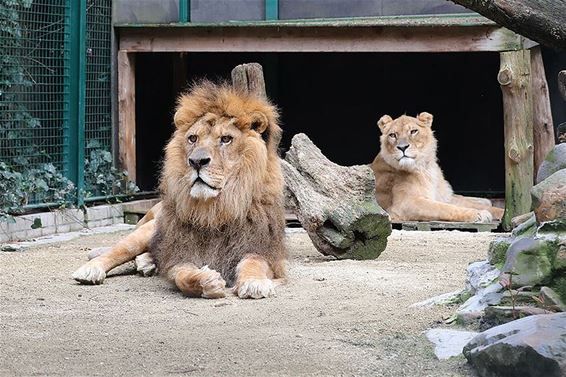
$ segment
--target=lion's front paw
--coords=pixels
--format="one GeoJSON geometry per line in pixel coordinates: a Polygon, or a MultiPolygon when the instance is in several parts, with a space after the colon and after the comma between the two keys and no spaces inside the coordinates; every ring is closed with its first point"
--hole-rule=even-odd
{"type": "Polygon", "coordinates": [[[492,214],[489,211],[485,210],[479,210],[476,216],[476,222],[482,223],[486,223],[494,221],[493,220],[492,214]]]}
{"type": "Polygon", "coordinates": [[[248,298],[258,299],[262,298],[266,298],[275,295],[275,285],[273,281],[269,279],[265,278],[266,279],[252,279],[246,280],[238,284],[234,289],[238,296],[243,299],[248,298]]]}
{"type": "Polygon", "coordinates": [[[207,265],[201,268],[202,273],[200,283],[202,287],[202,298],[221,298],[225,297],[225,290],[226,282],[217,271],[209,269],[207,265]]]}
{"type": "Polygon", "coordinates": [[[95,264],[90,263],[86,263],[73,273],[72,277],[74,279],[82,284],[102,284],[106,276],[106,272],[100,267],[95,264]]]}
{"type": "Polygon", "coordinates": [[[156,266],[153,259],[152,255],[148,252],[136,256],[135,260],[136,270],[143,276],[145,277],[154,275],[156,271],[156,266]]]}

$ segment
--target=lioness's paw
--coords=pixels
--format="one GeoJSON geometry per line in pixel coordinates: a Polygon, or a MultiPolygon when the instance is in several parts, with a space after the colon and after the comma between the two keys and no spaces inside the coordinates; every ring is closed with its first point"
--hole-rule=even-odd
{"type": "Polygon", "coordinates": [[[248,298],[258,299],[262,298],[266,298],[275,295],[275,285],[273,281],[269,279],[249,279],[236,286],[234,289],[238,296],[243,299],[248,298]]]}
{"type": "Polygon", "coordinates": [[[489,211],[485,210],[479,210],[476,217],[476,222],[485,223],[492,222],[493,220],[492,214],[489,211]]]}
{"type": "Polygon", "coordinates": [[[154,275],[156,271],[156,266],[153,259],[152,255],[148,252],[136,256],[135,260],[136,270],[143,276],[145,277],[154,275]]]}
{"type": "Polygon", "coordinates": [[[102,284],[106,276],[106,272],[98,266],[94,264],[87,263],[82,266],[77,270],[73,273],[72,277],[77,281],[83,284],[102,284]]]}
{"type": "Polygon", "coordinates": [[[207,265],[201,268],[202,273],[200,282],[202,287],[202,298],[221,298],[225,297],[225,290],[226,282],[217,271],[209,269],[207,265]]]}

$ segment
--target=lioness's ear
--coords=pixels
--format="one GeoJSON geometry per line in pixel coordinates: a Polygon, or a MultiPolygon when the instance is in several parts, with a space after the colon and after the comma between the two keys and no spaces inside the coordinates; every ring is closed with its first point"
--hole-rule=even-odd
{"type": "Polygon", "coordinates": [[[423,112],[417,115],[417,119],[425,125],[425,126],[430,127],[432,126],[433,116],[432,114],[425,112],[423,112]]]}
{"type": "Polygon", "coordinates": [[[378,120],[377,124],[381,131],[383,131],[385,127],[385,125],[393,121],[393,119],[388,115],[384,115],[378,120]]]}

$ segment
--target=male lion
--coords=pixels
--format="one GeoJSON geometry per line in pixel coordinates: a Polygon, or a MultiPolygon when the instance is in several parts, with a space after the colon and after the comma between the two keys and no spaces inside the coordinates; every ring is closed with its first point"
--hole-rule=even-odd
{"type": "Polygon", "coordinates": [[[437,161],[436,153],[437,143],[431,128],[433,117],[430,113],[422,112],[415,118],[404,115],[394,120],[387,114],[379,119],[378,124],[381,131],[381,149],[371,165],[376,178],[376,200],[390,215],[393,221],[404,221],[408,220],[423,221],[435,220],[461,222],[488,222],[503,217],[503,210],[492,206],[488,199],[467,197],[454,194],[450,185],[445,179],[437,161]]]}
{"type": "Polygon", "coordinates": [[[135,259],[147,266],[153,257],[158,271],[177,286],[185,295],[209,298],[224,297],[226,282],[240,298],[263,298],[274,294],[275,279],[283,278],[285,271],[286,250],[283,243],[285,225],[283,203],[283,182],[277,150],[281,132],[277,122],[278,116],[276,108],[265,100],[249,94],[241,93],[229,86],[202,82],[180,97],[174,118],[176,130],[165,149],[165,159],[160,181],[161,202],[141,221],[137,229],[114,246],[110,251],[91,260],[72,275],[80,283],[101,284],[109,270],[143,253],[145,260],[135,259]]]}

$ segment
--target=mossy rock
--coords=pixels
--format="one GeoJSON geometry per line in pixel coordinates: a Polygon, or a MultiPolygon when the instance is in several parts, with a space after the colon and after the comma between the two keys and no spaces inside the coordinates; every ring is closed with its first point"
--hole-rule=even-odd
{"type": "Polygon", "coordinates": [[[530,218],[519,225],[512,231],[512,238],[515,239],[530,237],[534,236],[537,231],[537,224],[536,217],[533,212],[530,218]]]}
{"type": "Polygon", "coordinates": [[[532,286],[545,284],[550,282],[553,277],[554,264],[559,245],[556,240],[526,238],[522,238],[514,241],[507,252],[505,263],[502,269],[502,280],[508,280],[510,272],[512,275],[512,287],[532,286]]]}
{"type": "Polygon", "coordinates": [[[501,268],[505,262],[506,254],[510,246],[513,241],[513,239],[509,237],[499,237],[490,242],[488,253],[488,260],[491,265],[498,266],[498,268],[501,268]]]}

